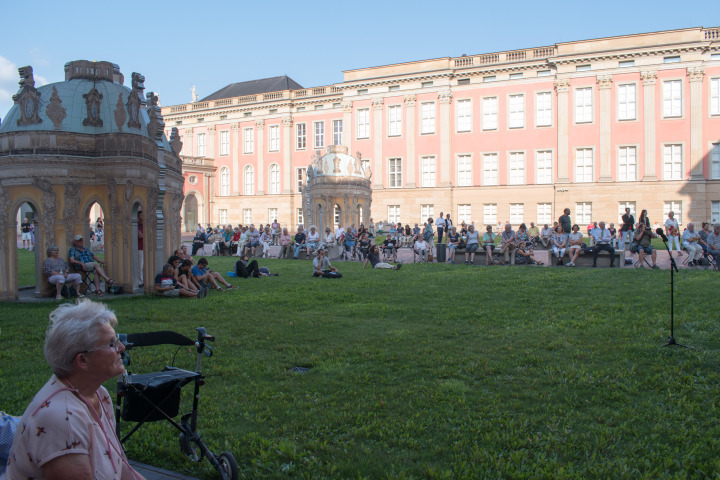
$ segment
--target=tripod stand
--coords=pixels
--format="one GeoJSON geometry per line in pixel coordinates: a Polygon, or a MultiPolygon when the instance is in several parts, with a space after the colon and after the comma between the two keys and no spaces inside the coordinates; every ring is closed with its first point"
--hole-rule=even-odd
{"type": "Polygon", "coordinates": [[[674,273],[679,271],[674,258],[669,248],[667,237],[663,234],[661,229],[658,229],[656,233],[661,236],[669,256],[671,264],[670,273],[671,271],[671,313],[670,336],[667,342],[662,347],[671,346],[678,346],[691,349],[693,348],[677,343],[674,337],[674,273]]]}

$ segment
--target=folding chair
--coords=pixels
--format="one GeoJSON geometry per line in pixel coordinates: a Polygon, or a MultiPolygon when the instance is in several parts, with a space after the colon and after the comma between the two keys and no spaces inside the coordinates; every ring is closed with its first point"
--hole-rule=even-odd
{"type": "Polygon", "coordinates": [[[238,476],[238,469],[236,461],[232,453],[225,451],[217,455],[212,453],[197,432],[197,423],[200,386],[204,386],[206,377],[202,374],[201,367],[202,355],[212,356],[212,349],[205,343],[214,341],[215,337],[207,334],[205,328],[197,327],[198,340],[194,341],[180,333],[168,331],[118,335],[126,350],[123,354],[123,361],[128,367],[131,363],[128,351],[133,348],[158,345],[195,346],[197,354],[195,371],[185,370],[168,365],[160,372],[145,374],[134,374],[126,372],[117,379],[116,433],[122,444],[146,422],[166,420],[179,431],[180,450],[193,461],[198,462],[206,458],[218,472],[223,480],[236,480],[238,476]],[[181,389],[191,383],[195,384],[192,411],[183,415],[179,424],[173,419],[179,414],[181,389]],[[121,436],[121,421],[138,422],[126,435],[121,436]]]}
{"type": "Polygon", "coordinates": [[[96,293],[96,289],[94,281],[96,274],[94,270],[90,272],[85,271],[80,268],[76,265],[71,263],[70,266],[72,273],[79,273],[82,279],[84,287],[82,285],[78,293],[85,294],[89,293],[94,294],[96,293]]]}
{"type": "Polygon", "coordinates": [[[700,260],[701,264],[705,270],[712,268],[714,270],[720,270],[720,268],[718,265],[718,260],[711,254],[707,251],[703,249],[703,254],[700,260]]]}
{"type": "MultiPolygon", "coordinates": [[[[651,254],[645,254],[644,258],[643,256],[644,264],[648,266],[646,267],[652,268],[652,266],[648,258],[649,257],[651,257],[651,254]]],[[[640,258],[638,254],[638,258],[634,264],[634,267],[637,268],[641,266],[640,258]]]]}

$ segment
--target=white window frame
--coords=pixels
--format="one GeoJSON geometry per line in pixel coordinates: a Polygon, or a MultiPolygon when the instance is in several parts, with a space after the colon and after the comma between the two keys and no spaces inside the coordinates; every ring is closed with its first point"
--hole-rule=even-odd
{"type": "Polygon", "coordinates": [[[663,99],[663,118],[681,118],[683,114],[683,81],[679,79],[665,80],[662,85],[663,99]]]}
{"type": "Polygon", "coordinates": [[[525,152],[509,152],[508,157],[508,185],[522,185],[526,183],[525,172],[525,152]]]}
{"type": "Polygon", "coordinates": [[[269,166],[269,194],[280,194],[280,169],[279,164],[274,163],[269,166]]]}
{"type": "Polygon", "coordinates": [[[511,225],[519,225],[524,222],[524,203],[510,203],[510,212],[509,221],[511,225]]]}
{"type": "Polygon", "coordinates": [[[197,136],[197,153],[199,157],[205,157],[206,155],[206,138],[205,133],[199,133],[197,136]]]}
{"type": "Polygon", "coordinates": [[[246,165],[243,170],[243,179],[244,195],[254,195],[255,189],[254,169],[252,165],[246,165]]]}
{"type": "Polygon", "coordinates": [[[388,108],[388,137],[401,136],[402,134],[402,105],[389,105],[388,108]]]}
{"type": "Polygon", "coordinates": [[[297,208],[296,210],[297,226],[299,226],[303,224],[304,220],[303,213],[303,209],[301,208],[297,208]]]}
{"type": "Polygon", "coordinates": [[[710,169],[709,167],[710,179],[715,180],[720,179],[720,143],[712,143],[710,149],[710,169]]]}
{"type": "Polygon", "coordinates": [[[307,123],[297,123],[296,126],[296,150],[305,150],[307,147],[307,123]]]}
{"type": "Polygon", "coordinates": [[[314,148],[319,149],[324,148],[325,144],[324,135],[325,134],[324,129],[324,121],[313,121],[314,133],[314,148]]]}
{"type": "Polygon", "coordinates": [[[472,154],[457,154],[457,179],[456,183],[458,187],[467,187],[473,185],[472,160],[472,154]]]}
{"type": "Polygon", "coordinates": [[[618,104],[617,117],[618,121],[637,120],[637,85],[634,83],[627,83],[617,85],[617,98],[618,104]]]}
{"type": "Polygon", "coordinates": [[[220,181],[220,196],[229,196],[230,192],[230,176],[228,167],[222,166],[219,173],[220,181]]]}
{"type": "Polygon", "coordinates": [[[492,97],[484,97],[482,101],[482,110],[483,114],[482,119],[484,131],[493,130],[497,130],[499,122],[498,117],[499,103],[497,95],[492,97]]]}
{"type": "Polygon", "coordinates": [[[618,225],[623,225],[622,217],[625,213],[625,208],[630,208],[631,215],[636,216],[636,201],[622,201],[618,203],[618,225]]]}
{"type": "Polygon", "coordinates": [[[537,208],[536,225],[540,226],[545,224],[552,225],[553,222],[552,217],[552,203],[538,203],[537,208]]]}
{"type": "Polygon", "coordinates": [[[715,116],[720,114],[720,77],[715,78],[711,78],[709,84],[710,92],[709,99],[710,103],[709,108],[710,115],[715,116]]]}
{"type": "Polygon", "coordinates": [[[458,99],[456,102],[456,129],[457,133],[472,132],[472,99],[458,99]]]}
{"type": "Polygon", "coordinates": [[[582,226],[592,224],[592,202],[579,202],[575,204],[575,222],[573,222],[579,226],[582,226]]]}
{"type": "Polygon", "coordinates": [[[275,221],[278,217],[278,209],[276,208],[268,208],[268,219],[267,223],[271,223],[275,221]]]}
{"type": "Polygon", "coordinates": [[[436,158],[435,156],[421,156],[421,187],[426,188],[431,188],[436,186],[436,175],[437,171],[436,158]]]}
{"type": "Polygon", "coordinates": [[[420,214],[420,224],[425,221],[429,218],[433,218],[434,220],[434,204],[423,204],[421,205],[420,214]]]}
{"type": "Polygon", "coordinates": [[[720,223],[720,201],[711,201],[711,218],[710,222],[712,226],[715,224],[720,223]]]}
{"type": "Polygon", "coordinates": [[[252,154],[254,151],[254,130],[251,126],[251,128],[243,128],[243,154],[252,154]]]}
{"type": "Polygon", "coordinates": [[[388,205],[388,222],[392,224],[397,224],[400,220],[400,205],[388,205]]]}
{"type": "Polygon", "coordinates": [[[683,160],[684,158],[684,144],[665,144],[663,147],[663,180],[682,180],[684,176],[683,174],[684,170],[683,160]]]}
{"type": "Polygon", "coordinates": [[[357,135],[356,139],[368,139],[370,136],[370,108],[363,108],[356,111],[357,135]]]}
{"type": "Polygon", "coordinates": [[[592,123],[593,121],[593,98],[594,94],[593,87],[581,87],[575,89],[575,124],[592,123]]]}
{"type": "Polygon", "coordinates": [[[547,91],[545,92],[537,92],[535,97],[536,101],[536,127],[543,127],[552,126],[552,92],[547,91]]]}
{"type": "Polygon", "coordinates": [[[535,153],[536,173],[536,184],[551,184],[553,181],[553,150],[540,150],[535,153]]]}
{"type": "Polygon", "coordinates": [[[279,125],[270,125],[268,128],[269,143],[268,147],[271,152],[279,151],[280,147],[279,148],[280,142],[280,129],[279,125]]]}
{"type": "Polygon", "coordinates": [[[633,146],[619,146],[618,149],[617,182],[637,181],[637,153],[638,149],[637,146],[631,145],[633,146]]]}
{"type": "Polygon", "coordinates": [[[594,148],[577,148],[575,157],[575,183],[589,183],[594,181],[594,148]]]}
{"type": "Polygon", "coordinates": [[[219,223],[222,225],[226,225],[228,223],[227,218],[227,209],[219,209],[218,214],[219,219],[219,223]]]}
{"type": "Polygon", "coordinates": [[[508,97],[508,128],[513,129],[524,128],[525,124],[525,94],[510,94],[508,97]]]}
{"type": "Polygon", "coordinates": [[[245,225],[248,226],[252,223],[252,209],[248,208],[244,208],[246,209],[243,209],[243,220],[245,225]]]}
{"type": "Polygon", "coordinates": [[[421,126],[420,133],[424,135],[427,134],[434,134],[436,127],[436,113],[435,102],[423,102],[420,109],[421,111],[421,126]]]}
{"type": "Polygon", "coordinates": [[[303,167],[299,168],[296,168],[295,183],[297,193],[302,193],[305,182],[306,173],[306,169],[303,167]]]}
{"type": "Polygon", "coordinates": [[[495,186],[499,184],[499,155],[496,153],[485,153],[483,156],[483,186],[495,186]]]}
{"type": "Polygon", "coordinates": [[[343,119],[332,119],[333,131],[333,145],[342,145],[343,129],[343,119]]]}
{"type": "Polygon", "coordinates": [[[663,201],[663,220],[668,218],[669,211],[674,211],[674,217],[677,221],[679,225],[683,225],[683,202],[679,200],[672,200],[668,201],[663,201]]]}
{"type": "Polygon", "coordinates": [[[229,155],[229,131],[227,130],[224,130],[220,131],[220,155],[229,155]]]}
{"type": "Polygon", "coordinates": [[[497,204],[483,204],[483,225],[490,225],[494,226],[497,222],[497,204]]]}
{"type": "Polygon", "coordinates": [[[389,188],[402,188],[402,158],[397,157],[393,157],[388,159],[388,182],[389,188]]]}
{"type": "Polygon", "coordinates": [[[472,220],[472,213],[471,204],[458,204],[457,209],[457,220],[458,224],[465,222],[466,224],[470,224],[472,220]]]}

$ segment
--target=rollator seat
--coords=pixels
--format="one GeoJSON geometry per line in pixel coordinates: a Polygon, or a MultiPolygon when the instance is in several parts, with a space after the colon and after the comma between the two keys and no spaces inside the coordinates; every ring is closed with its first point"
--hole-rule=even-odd
{"type": "Polygon", "coordinates": [[[155,405],[170,417],[176,417],[179,412],[181,388],[203,374],[172,367],[165,367],[164,371],[147,374],[132,374],[127,376],[127,384],[119,383],[118,387],[123,389],[126,397],[121,413],[122,420],[135,422],[146,421],[156,421],[165,419],[164,415],[155,409],[155,405]]]}

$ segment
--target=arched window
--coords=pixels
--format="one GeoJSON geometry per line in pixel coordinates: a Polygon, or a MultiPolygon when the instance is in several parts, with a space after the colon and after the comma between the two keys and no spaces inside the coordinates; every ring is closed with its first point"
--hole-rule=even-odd
{"type": "Polygon", "coordinates": [[[280,170],[278,164],[271,164],[269,170],[269,182],[270,194],[280,194],[280,170]]]}
{"type": "Polygon", "coordinates": [[[229,196],[229,180],[230,178],[229,173],[229,169],[226,167],[222,167],[220,170],[220,196],[229,196]]]}
{"type": "Polygon", "coordinates": [[[247,165],[244,170],[244,195],[254,195],[254,171],[252,165],[247,165]]]}

